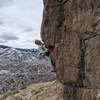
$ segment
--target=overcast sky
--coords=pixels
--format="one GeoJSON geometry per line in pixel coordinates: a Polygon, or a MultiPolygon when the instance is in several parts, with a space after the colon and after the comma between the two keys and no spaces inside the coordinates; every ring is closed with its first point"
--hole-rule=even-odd
{"type": "Polygon", "coordinates": [[[14,47],[19,48],[32,48],[36,46],[33,43],[34,40],[36,39],[40,39],[40,31],[42,16],[43,9],[43,5],[42,1],[44,0],[0,0],[0,45],[5,45],[14,47]]]}

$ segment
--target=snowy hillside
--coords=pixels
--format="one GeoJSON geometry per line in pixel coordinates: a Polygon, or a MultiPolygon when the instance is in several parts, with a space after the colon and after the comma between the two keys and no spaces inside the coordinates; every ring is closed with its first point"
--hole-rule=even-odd
{"type": "Polygon", "coordinates": [[[48,63],[46,59],[38,59],[37,56],[39,52],[38,50],[34,49],[27,49],[13,48],[1,45],[0,46],[0,93],[4,93],[9,90],[19,89],[24,87],[26,85],[31,83],[38,82],[53,80],[55,76],[54,77],[54,73],[51,72],[52,68],[52,66],[48,65],[48,63]]]}

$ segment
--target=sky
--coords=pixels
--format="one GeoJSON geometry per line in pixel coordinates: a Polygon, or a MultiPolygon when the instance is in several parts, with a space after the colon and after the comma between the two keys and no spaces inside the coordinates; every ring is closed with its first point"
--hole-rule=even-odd
{"type": "Polygon", "coordinates": [[[34,44],[34,40],[36,39],[40,39],[40,32],[42,19],[43,7],[43,3],[42,1],[44,0],[0,0],[0,45],[4,45],[13,47],[18,48],[34,48],[37,46],[34,44]]]}

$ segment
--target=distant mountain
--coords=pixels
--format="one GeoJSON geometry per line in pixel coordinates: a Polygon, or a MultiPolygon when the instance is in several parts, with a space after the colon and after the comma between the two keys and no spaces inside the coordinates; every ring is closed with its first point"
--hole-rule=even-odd
{"type": "Polygon", "coordinates": [[[17,48],[9,47],[11,46],[0,45],[0,49],[7,49],[20,51],[25,52],[29,52],[33,54],[33,56],[36,56],[39,51],[40,50],[33,48],[35,49],[27,49],[17,48]]]}
{"type": "Polygon", "coordinates": [[[0,45],[0,48],[4,48],[3,49],[7,48],[11,48],[11,47],[3,45],[0,45]]]}
{"type": "Polygon", "coordinates": [[[23,88],[23,86],[31,83],[38,82],[53,80],[54,78],[54,74],[50,71],[52,70],[52,66],[49,65],[47,59],[38,59],[37,55],[39,54],[39,50],[35,49],[27,49],[13,48],[8,46],[0,45],[0,93],[4,93],[9,90],[15,90],[13,89],[23,88]]]}

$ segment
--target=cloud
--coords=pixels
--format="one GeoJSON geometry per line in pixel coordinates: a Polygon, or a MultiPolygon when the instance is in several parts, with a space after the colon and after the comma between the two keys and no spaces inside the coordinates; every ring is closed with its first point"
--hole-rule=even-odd
{"type": "Polygon", "coordinates": [[[0,7],[3,7],[11,5],[13,2],[13,0],[0,0],[0,7]]]}
{"type": "Polygon", "coordinates": [[[9,41],[1,40],[0,41],[0,45],[2,43],[3,44],[9,41]]]}
{"type": "Polygon", "coordinates": [[[0,25],[3,25],[4,23],[4,21],[2,17],[0,15],[0,25]]]}
{"type": "Polygon", "coordinates": [[[4,22],[0,20],[0,25],[3,25],[4,23],[4,22]]]}
{"type": "Polygon", "coordinates": [[[33,43],[34,39],[40,39],[40,33],[42,17],[43,4],[42,2],[44,1],[40,0],[0,0],[0,44],[7,45],[18,48],[31,48],[35,45],[33,43]]]}
{"type": "Polygon", "coordinates": [[[33,28],[31,27],[26,27],[28,28],[24,29],[24,32],[29,32],[33,31],[33,28]]]}
{"type": "Polygon", "coordinates": [[[20,39],[16,36],[11,34],[7,34],[3,33],[5,34],[0,35],[0,40],[5,41],[18,40],[20,39]]]}

